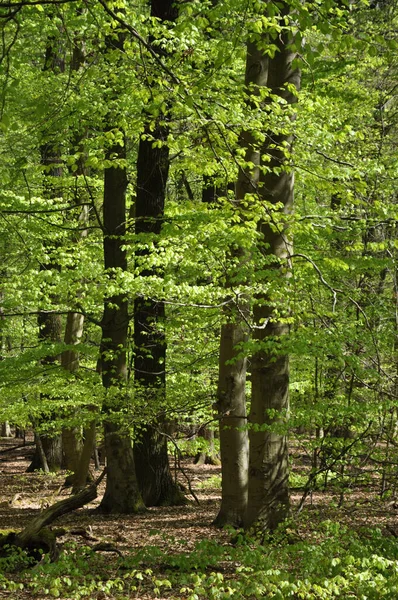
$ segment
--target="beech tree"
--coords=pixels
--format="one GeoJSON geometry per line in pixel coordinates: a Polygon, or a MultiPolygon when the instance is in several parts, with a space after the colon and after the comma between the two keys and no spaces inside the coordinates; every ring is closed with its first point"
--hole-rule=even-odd
{"type": "MultiPolygon", "coordinates": [[[[294,176],[286,155],[291,151],[292,135],[285,121],[284,128],[271,130],[261,148],[262,160],[266,160],[266,169],[260,169],[258,185],[258,192],[264,203],[264,212],[259,224],[261,251],[269,262],[266,272],[270,278],[263,291],[256,295],[254,307],[254,342],[258,348],[252,358],[252,395],[249,422],[250,451],[249,474],[249,494],[248,509],[245,521],[246,526],[256,525],[263,529],[272,531],[287,516],[289,508],[287,428],[285,424],[288,416],[289,404],[289,370],[288,359],[282,337],[288,333],[289,306],[281,304],[280,290],[273,295],[273,279],[278,280],[280,276],[287,277],[289,273],[289,262],[292,251],[291,234],[288,230],[289,218],[293,208],[294,176]],[[278,270],[277,276],[273,278],[273,270],[278,270]]],[[[289,17],[291,13],[289,3],[281,3],[280,18],[280,33],[274,34],[275,54],[268,61],[266,82],[271,94],[278,96],[287,108],[295,102],[300,84],[300,73],[294,62],[297,53],[292,47],[292,34],[289,17]]],[[[248,70],[264,70],[263,63],[258,62],[258,44],[249,48],[248,70]]]]}
{"type": "MultiPolygon", "coordinates": [[[[168,457],[167,439],[164,433],[167,417],[164,413],[166,402],[166,362],[165,307],[162,298],[153,298],[138,294],[134,302],[134,378],[137,394],[143,394],[153,407],[154,415],[159,414],[152,422],[142,424],[137,432],[134,447],[134,452],[137,476],[144,502],[148,506],[184,503],[184,498],[170,472],[168,457]]],[[[134,210],[134,230],[138,241],[137,246],[145,249],[136,251],[136,263],[145,262],[140,268],[141,276],[148,277],[162,272],[162,265],[155,269],[144,266],[149,253],[146,248],[157,243],[156,238],[160,234],[164,215],[169,166],[168,127],[167,101],[166,107],[156,115],[146,114],[144,118],[146,122],[139,142],[137,164],[137,189],[134,210]]],[[[159,19],[161,23],[170,23],[176,20],[178,13],[177,6],[174,1],[163,1],[151,0],[151,16],[159,19]]],[[[161,56],[165,54],[161,46],[162,42],[151,36],[150,44],[157,44],[155,51],[161,56]]]]}
{"type": "Polygon", "coordinates": [[[0,3],[0,24],[3,42],[0,51],[1,249],[4,256],[1,286],[1,334],[12,341],[0,364],[2,379],[0,420],[23,426],[39,422],[40,434],[55,433],[104,422],[110,474],[102,509],[132,512],[142,507],[133,474],[132,437],[136,437],[137,474],[142,486],[148,504],[167,503],[171,484],[164,423],[171,419],[187,428],[192,422],[209,424],[215,417],[220,418],[223,465],[223,498],[218,522],[273,529],[287,511],[287,430],[316,456],[309,486],[318,485],[320,464],[330,465],[343,481],[341,453],[352,443],[333,435],[333,427],[349,427],[358,453],[378,436],[393,450],[396,388],[395,141],[394,15],[391,2],[370,10],[361,2],[265,2],[139,3],[135,7],[94,0],[69,3],[0,3]],[[64,327],[68,315],[75,315],[76,334],[37,344],[37,316],[47,310],[64,327]],[[44,166],[40,150],[47,144],[56,149],[63,197],[43,193],[44,166]],[[49,38],[62,35],[67,68],[53,73],[42,70],[49,38]],[[77,70],[72,67],[73,41],[84,39],[86,59],[77,70]],[[298,50],[304,75],[300,102],[292,109],[299,83],[295,65],[288,67],[298,50]],[[82,208],[72,201],[77,190],[84,195],[89,222],[78,221],[82,208]],[[55,361],[50,370],[44,360],[61,356],[63,365],[74,365],[79,354],[79,369],[74,374],[55,361]],[[202,202],[204,181],[219,190],[210,203],[202,202]],[[251,439],[250,483],[246,483],[247,429],[251,439]],[[296,214],[291,214],[294,168],[296,175],[296,214]],[[155,477],[146,478],[149,455],[155,477]],[[245,391],[251,407],[247,425],[245,391]],[[293,408],[288,420],[288,386],[293,408]],[[339,204],[332,209],[331,198],[339,196],[339,204]],[[96,369],[100,353],[103,373],[96,369]],[[78,342],[83,317],[85,330],[78,342]]]}
{"type": "MultiPolygon", "coordinates": [[[[144,506],[137,482],[130,431],[111,416],[117,414],[125,407],[127,391],[127,342],[129,326],[128,299],[126,292],[117,289],[104,299],[104,310],[101,324],[102,332],[100,351],[102,383],[105,389],[105,395],[102,409],[105,415],[104,430],[107,467],[106,490],[99,507],[102,512],[133,513],[142,511],[144,506]]],[[[107,123],[108,143],[105,153],[109,166],[105,167],[104,178],[103,224],[104,269],[109,283],[128,270],[127,256],[125,244],[126,226],[126,201],[127,179],[125,162],[126,158],[126,141],[124,131],[115,125],[117,114],[110,112],[106,118],[107,123]]],[[[125,37],[122,32],[118,31],[114,35],[109,34],[106,43],[106,47],[111,56],[123,52],[125,37]]],[[[117,84],[114,90],[113,96],[119,92],[117,84]]],[[[121,59],[116,56],[116,64],[121,59]]]]}

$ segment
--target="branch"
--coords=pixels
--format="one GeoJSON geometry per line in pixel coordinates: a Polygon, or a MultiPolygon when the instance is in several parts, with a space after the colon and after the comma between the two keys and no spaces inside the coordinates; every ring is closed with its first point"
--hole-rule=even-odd
{"type": "Polygon", "coordinates": [[[83,206],[87,206],[91,207],[91,203],[80,203],[82,204],[72,206],[68,205],[62,207],[50,209],[16,209],[0,209],[2,214],[7,214],[28,215],[47,214],[58,213],[66,211],[70,211],[76,209],[78,209],[83,206]]]}
{"type": "Polygon", "coordinates": [[[36,316],[44,312],[47,314],[62,315],[67,315],[71,312],[75,313],[80,314],[86,318],[90,322],[100,327],[102,326],[101,322],[92,317],[85,311],[80,307],[75,307],[68,310],[46,310],[26,311],[7,313],[2,313],[2,318],[10,317],[31,316],[36,316]]]}
{"type": "Polygon", "coordinates": [[[172,81],[176,84],[181,84],[181,82],[168,67],[164,63],[161,59],[156,51],[152,47],[138,32],[135,28],[130,25],[116,13],[108,7],[105,0],[98,0],[102,7],[104,8],[105,12],[115,20],[124,28],[128,31],[145,47],[155,60],[161,67],[165,73],[169,75],[172,81]]]}
{"type": "Polygon", "coordinates": [[[27,6],[50,5],[66,4],[67,3],[80,1],[78,0],[40,0],[26,1],[22,0],[18,2],[7,1],[1,0],[0,8],[2,9],[4,8],[11,9],[16,8],[18,9],[27,6]]]}
{"type": "Polygon", "coordinates": [[[78,494],[62,500],[51,506],[35,517],[16,537],[15,543],[19,546],[23,547],[44,527],[48,525],[61,516],[79,508],[97,498],[97,487],[105,476],[106,470],[106,468],[94,483],[87,487],[78,494]]]}
{"type": "Polygon", "coordinates": [[[355,167],[356,166],[348,162],[333,158],[325,154],[325,153],[318,149],[315,149],[315,152],[319,155],[330,161],[343,166],[347,166],[354,169],[355,167]]]}
{"type": "MultiPolygon", "coordinates": [[[[180,462],[179,460],[178,467],[179,469],[187,481],[189,490],[198,505],[200,504],[200,503],[195,493],[192,488],[190,479],[182,467],[180,462]]],[[[176,450],[179,457],[180,459],[181,457],[181,451],[174,439],[169,435],[164,432],[159,432],[161,431],[157,430],[158,432],[159,433],[168,439],[174,446],[176,450]]]]}
{"type": "Polygon", "coordinates": [[[310,263],[318,274],[319,278],[323,285],[329,289],[333,294],[333,313],[335,312],[335,308],[337,300],[337,293],[343,293],[343,291],[338,289],[333,288],[324,278],[322,272],[313,260],[307,256],[299,253],[296,253],[289,256],[289,259],[299,257],[304,259],[310,263]]]}

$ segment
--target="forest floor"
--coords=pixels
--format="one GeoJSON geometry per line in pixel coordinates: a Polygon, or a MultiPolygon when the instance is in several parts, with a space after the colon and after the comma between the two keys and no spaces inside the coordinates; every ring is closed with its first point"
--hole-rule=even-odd
{"type": "MultiPolygon", "coordinates": [[[[180,596],[168,591],[164,557],[185,556],[187,570],[224,573],[224,578],[235,568],[236,564],[225,559],[225,549],[233,548],[231,531],[218,529],[212,525],[220,504],[220,467],[208,465],[196,466],[191,458],[183,461],[184,476],[180,471],[177,477],[186,488],[186,475],[199,503],[187,492],[189,502],[186,506],[152,508],[142,515],[105,516],[95,512],[104,491],[104,481],[99,487],[97,499],[88,505],[57,520],[53,526],[65,528],[66,532],[58,541],[66,548],[74,548],[77,557],[91,548],[100,548],[99,543],[105,550],[96,552],[96,569],[108,568],[114,582],[120,575],[120,560],[134,554],[135,559],[131,562],[130,569],[134,566],[135,585],[118,595],[116,584],[90,591],[83,581],[80,593],[71,585],[71,596],[65,595],[61,583],[54,588],[48,583],[41,588],[38,584],[21,585],[23,578],[20,574],[14,577],[20,584],[12,592],[8,584],[3,586],[0,572],[0,597],[25,600],[58,597],[63,599],[90,598],[101,600],[112,598],[164,599],[171,598],[197,599],[203,596],[192,587],[180,587],[180,596]],[[209,556],[217,547],[223,548],[224,554],[212,562],[209,556]]],[[[321,544],[334,531],[324,523],[338,523],[342,528],[338,535],[367,528],[376,528],[380,534],[394,542],[398,534],[398,504],[392,497],[387,501],[381,501],[378,481],[364,486],[355,486],[345,489],[344,502],[341,504],[341,490],[332,487],[308,495],[298,516],[297,509],[303,494],[302,490],[293,490],[291,531],[293,536],[289,543],[321,544]]],[[[50,475],[26,472],[34,450],[33,441],[28,438],[25,446],[22,440],[1,438],[0,443],[0,530],[20,530],[41,510],[70,495],[70,489],[63,486],[65,474],[50,475]]],[[[208,594],[213,598],[241,597],[233,593],[228,594],[222,587],[224,595],[208,594]]],[[[183,569],[179,561],[169,561],[168,569],[183,569]]],[[[287,596],[295,598],[318,598],[309,594],[287,596]]],[[[368,596],[342,594],[343,599],[368,596]]],[[[308,470],[304,461],[299,468],[301,474],[308,470]]],[[[396,596],[375,595],[374,598],[383,597],[398,598],[398,592],[396,596]]],[[[264,595],[271,598],[283,596],[264,595]]]]}

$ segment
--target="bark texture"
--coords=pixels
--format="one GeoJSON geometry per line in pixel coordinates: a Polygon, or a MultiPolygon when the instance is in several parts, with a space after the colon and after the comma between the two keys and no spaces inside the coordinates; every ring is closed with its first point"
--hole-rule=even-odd
{"type": "MultiPolygon", "coordinates": [[[[144,134],[140,139],[137,163],[137,194],[135,208],[135,232],[137,236],[152,235],[156,236],[160,234],[162,225],[169,168],[169,159],[167,115],[163,115],[150,124],[151,116],[149,115],[144,134]],[[161,142],[160,146],[153,142],[161,142]]],[[[147,401],[154,409],[158,406],[164,405],[166,397],[166,363],[165,308],[162,300],[143,297],[137,297],[134,304],[134,369],[136,393],[144,393],[147,401]]],[[[183,503],[185,499],[173,479],[169,467],[167,448],[167,439],[162,433],[165,422],[164,417],[158,417],[155,422],[146,424],[137,435],[134,450],[137,477],[145,504],[151,506],[183,503]]],[[[174,2],[170,0],[151,0],[151,15],[163,21],[174,21],[178,13],[174,2]]],[[[147,251],[137,251],[136,256],[137,263],[148,255],[147,251]]],[[[145,276],[155,275],[154,269],[144,268],[140,273],[145,276]]],[[[156,274],[162,274],[157,269],[156,274]]]]}
{"type": "MultiPolygon", "coordinates": [[[[288,306],[277,306],[276,315],[273,299],[266,294],[257,296],[254,312],[254,319],[256,326],[254,337],[260,349],[252,358],[252,395],[250,419],[249,499],[245,527],[253,526],[262,531],[273,531],[289,512],[288,466],[288,446],[286,428],[289,404],[289,362],[287,354],[280,346],[281,337],[288,333],[288,325],[278,318],[278,314],[288,312],[288,306]]],[[[291,145],[291,136],[283,133],[270,132],[268,137],[272,144],[262,147],[262,155],[267,154],[270,160],[267,164],[270,168],[260,174],[259,193],[264,200],[273,204],[280,203],[282,213],[287,216],[293,209],[294,176],[282,149],[284,145],[291,145]]],[[[300,82],[300,73],[292,64],[295,57],[290,44],[290,32],[284,31],[272,42],[279,47],[274,57],[268,61],[268,75],[267,84],[272,94],[279,95],[290,105],[296,101],[296,96],[285,86],[292,83],[298,90],[300,82]]],[[[292,241],[283,219],[275,223],[267,221],[260,222],[259,229],[262,235],[263,255],[272,257],[280,278],[289,277],[289,256],[292,250],[292,241]]],[[[289,15],[289,5],[283,1],[281,11],[282,16],[289,15]]],[[[255,57],[259,50],[248,51],[255,57]]]]}
{"type": "Polygon", "coordinates": [[[245,388],[246,382],[246,369],[247,361],[245,357],[236,359],[236,345],[247,340],[247,332],[245,327],[236,323],[227,323],[222,326],[220,346],[218,394],[219,429],[222,478],[222,499],[220,509],[214,523],[219,526],[230,525],[236,527],[242,526],[247,506],[248,484],[247,478],[248,472],[248,443],[245,388]]]}
{"type": "MultiPolygon", "coordinates": [[[[144,509],[136,478],[133,451],[129,431],[125,431],[111,416],[125,406],[127,374],[126,351],[129,321],[128,310],[128,301],[126,293],[120,292],[105,299],[102,323],[101,358],[101,366],[102,380],[105,391],[103,410],[105,416],[104,425],[105,444],[107,460],[107,476],[105,493],[98,510],[107,513],[135,513],[144,509]]],[[[105,168],[103,217],[104,237],[103,241],[105,269],[110,280],[116,276],[117,271],[127,271],[127,259],[125,247],[126,217],[126,198],[127,178],[125,170],[115,162],[115,166],[105,168]]],[[[107,152],[108,159],[125,159],[125,145],[114,144],[107,152]]]]}
{"type": "MultiPolygon", "coordinates": [[[[220,509],[214,523],[220,526],[228,524],[235,527],[242,526],[246,515],[248,496],[248,458],[249,446],[247,429],[246,398],[245,394],[247,362],[246,356],[237,358],[239,352],[238,345],[248,340],[248,329],[240,314],[247,312],[247,300],[242,300],[239,312],[236,307],[229,308],[228,321],[221,327],[219,363],[218,398],[217,408],[220,421],[220,445],[222,472],[222,497],[220,509]]],[[[248,130],[241,133],[240,144],[245,150],[245,161],[254,165],[249,169],[240,169],[236,186],[236,210],[239,211],[240,205],[246,194],[252,194],[257,192],[260,173],[260,150],[252,132],[248,130]]],[[[257,49],[255,45],[249,44],[247,55],[245,78],[246,89],[251,93],[267,84],[268,72],[268,56],[257,49]]],[[[246,252],[242,247],[235,251],[235,258],[239,259],[238,266],[245,261],[246,252]]]]}

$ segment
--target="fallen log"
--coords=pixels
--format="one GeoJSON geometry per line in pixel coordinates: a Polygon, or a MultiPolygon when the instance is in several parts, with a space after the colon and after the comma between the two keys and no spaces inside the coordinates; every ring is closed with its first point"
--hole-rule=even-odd
{"type": "Polygon", "coordinates": [[[65,533],[64,529],[51,530],[48,526],[61,516],[71,512],[85,505],[93,500],[97,497],[97,488],[99,484],[105,476],[106,470],[104,470],[96,481],[85,488],[77,494],[60,501],[47,508],[31,520],[29,524],[19,533],[11,532],[0,537],[0,554],[6,555],[11,553],[13,546],[25,550],[35,559],[40,560],[42,553],[49,553],[52,561],[57,559],[59,553],[56,543],[56,538],[65,533]]]}

